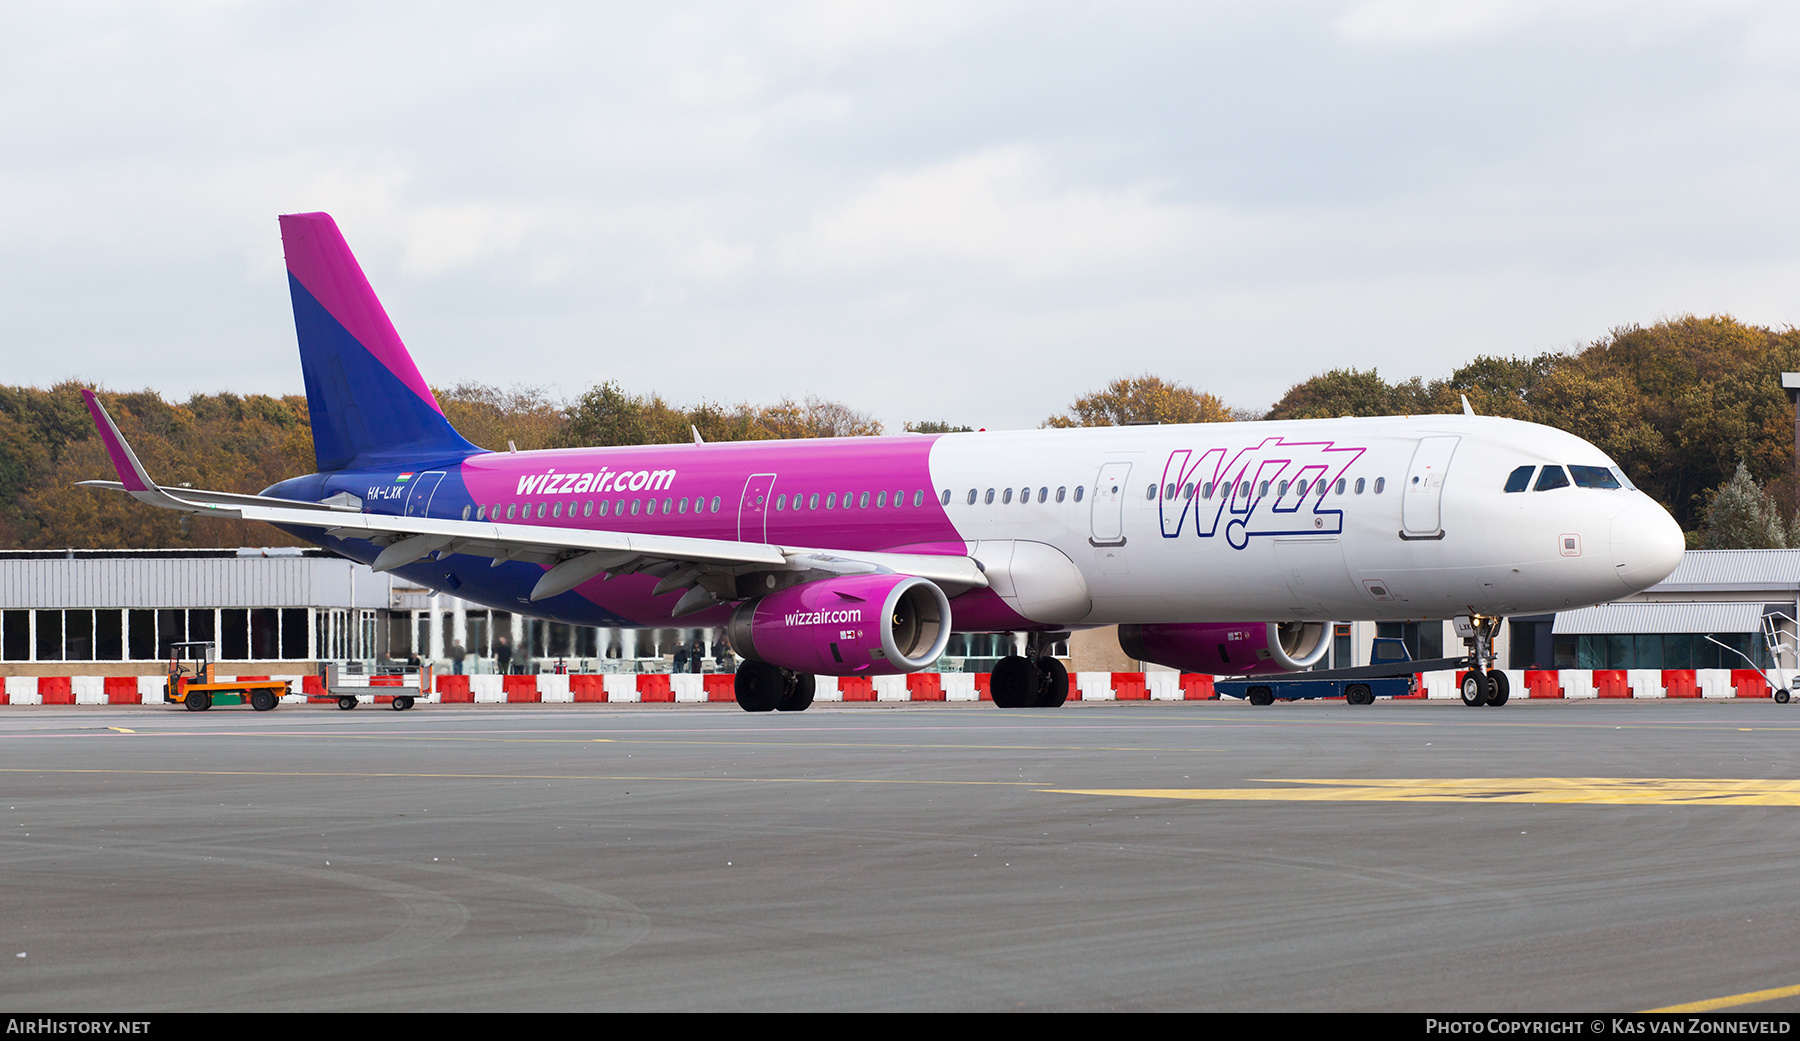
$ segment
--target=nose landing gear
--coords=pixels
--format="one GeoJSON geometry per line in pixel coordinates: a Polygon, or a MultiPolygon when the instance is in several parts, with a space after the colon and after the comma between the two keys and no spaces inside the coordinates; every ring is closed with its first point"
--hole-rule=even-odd
{"type": "Polygon", "coordinates": [[[1472,707],[1504,705],[1510,696],[1510,681],[1504,672],[1495,666],[1494,640],[1503,621],[1501,617],[1473,614],[1453,619],[1457,635],[1463,639],[1472,666],[1462,679],[1460,691],[1463,704],[1472,707]]]}

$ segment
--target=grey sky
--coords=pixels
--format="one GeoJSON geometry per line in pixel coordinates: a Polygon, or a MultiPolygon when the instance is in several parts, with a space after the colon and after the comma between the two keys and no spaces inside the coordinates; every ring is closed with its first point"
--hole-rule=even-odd
{"type": "Polygon", "coordinates": [[[75,375],[117,389],[295,392],[301,387],[274,215],[322,208],[336,217],[429,380],[538,384],[569,396],[604,378],[683,402],[825,395],[899,424],[929,417],[992,427],[1030,426],[1111,378],[1150,372],[1212,390],[1234,405],[1264,407],[1293,382],[1337,365],[1438,377],[1479,353],[1536,354],[1691,310],[1784,327],[1800,314],[1800,9],[1773,3],[1502,3],[1413,0],[1296,4],[907,3],[883,4],[552,5],[108,4],[0,6],[0,382],[46,384],[75,375]]]}

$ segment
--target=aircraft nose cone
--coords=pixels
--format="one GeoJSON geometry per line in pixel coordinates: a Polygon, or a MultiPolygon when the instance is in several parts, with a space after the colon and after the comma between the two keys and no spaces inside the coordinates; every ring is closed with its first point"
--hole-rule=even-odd
{"type": "Polygon", "coordinates": [[[1668,512],[1647,499],[1614,517],[1611,526],[1611,552],[1615,573],[1630,591],[1637,592],[1656,584],[1672,573],[1681,561],[1685,548],[1684,535],[1668,512]]]}

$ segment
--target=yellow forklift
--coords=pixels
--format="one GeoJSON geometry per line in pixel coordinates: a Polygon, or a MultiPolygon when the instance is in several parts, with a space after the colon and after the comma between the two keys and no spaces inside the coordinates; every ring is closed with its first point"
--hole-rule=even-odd
{"type": "Polygon", "coordinates": [[[189,711],[204,711],[216,704],[242,704],[247,701],[257,712],[275,709],[281,697],[291,693],[288,682],[278,680],[236,680],[226,683],[215,682],[213,644],[210,640],[172,643],[164,703],[183,704],[189,711]]]}

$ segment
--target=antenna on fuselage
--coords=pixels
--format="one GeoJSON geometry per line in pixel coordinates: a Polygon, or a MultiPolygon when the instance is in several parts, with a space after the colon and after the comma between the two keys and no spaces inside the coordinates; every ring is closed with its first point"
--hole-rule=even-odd
{"type": "Polygon", "coordinates": [[[690,424],[690,429],[693,435],[693,441],[695,445],[705,444],[695,425],[690,424]]]}
{"type": "Polygon", "coordinates": [[[1466,394],[1460,394],[1461,399],[1463,414],[1471,417],[1476,415],[1470,404],[1466,394]]]}

